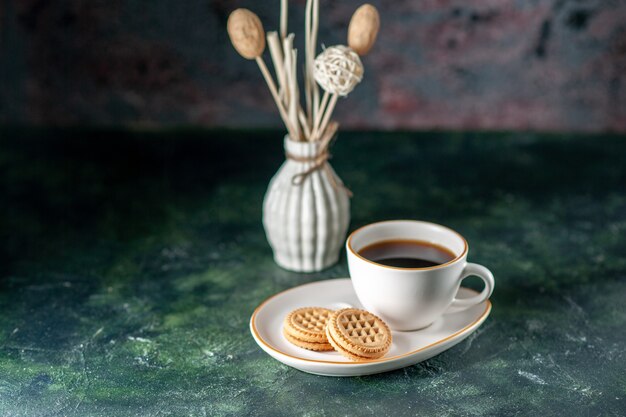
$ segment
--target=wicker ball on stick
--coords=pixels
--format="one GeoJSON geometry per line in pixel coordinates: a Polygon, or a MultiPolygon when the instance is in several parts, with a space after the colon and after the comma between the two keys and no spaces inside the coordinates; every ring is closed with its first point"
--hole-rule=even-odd
{"type": "Polygon", "coordinates": [[[314,68],[314,75],[315,79],[325,91],[342,96],[348,95],[362,79],[364,70],[360,58],[351,48],[342,45],[338,45],[327,48],[315,59],[314,68]]]}
{"type": "Polygon", "coordinates": [[[328,48],[315,59],[314,72],[314,78],[325,91],[320,107],[322,111],[317,114],[314,123],[314,127],[312,136],[314,140],[324,133],[329,121],[339,96],[345,96],[351,92],[361,80],[363,75],[363,66],[358,55],[365,56],[375,43],[380,24],[379,14],[376,8],[369,4],[364,4],[356,10],[351,19],[348,31],[348,46],[340,45],[328,48]]]}
{"type": "Polygon", "coordinates": [[[324,111],[318,112],[314,125],[313,136],[314,140],[319,136],[323,134],[329,121],[339,96],[347,96],[356,86],[362,79],[364,71],[363,66],[359,57],[351,48],[343,45],[337,45],[325,49],[315,60],[314,65],[314,77],[317,82],[325,92],[320,107],[324,111]],[[330,94],[333,97],[329,101],[330,94]]]}

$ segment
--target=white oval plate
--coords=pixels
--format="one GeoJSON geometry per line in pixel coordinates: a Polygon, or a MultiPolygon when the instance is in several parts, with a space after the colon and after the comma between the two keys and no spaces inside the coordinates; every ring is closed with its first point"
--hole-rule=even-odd
{"type": "MultiPolygon", "coordinates": [[[[297,347],[288,342],[282,334],[283,317],[298,307],[317,306],[333,309],[352,307],[362,308],[353,289],[350,279],[344,278],[312,282],[279,293],[269,298],[259,305],[252,315],[250,323],[251,332],[258,345],[272,357],[285,364],[305,372],[327,376],[356,376],[374,374],[398,369],[415,364],[430,358],[446,350],[460,342],[472,333],[485,321],[491,310],[491,304],[489,300],[463,311],[450,310],[429,327],[421,330],[409,332],[392,331],[393,342],[390,350],[385,357],[367,362],[353,362],[336,352],[316,352],[297,347]]],[[[461,286],[457,298],[466,298],[476,295],[475,291],[461,286]]]]}

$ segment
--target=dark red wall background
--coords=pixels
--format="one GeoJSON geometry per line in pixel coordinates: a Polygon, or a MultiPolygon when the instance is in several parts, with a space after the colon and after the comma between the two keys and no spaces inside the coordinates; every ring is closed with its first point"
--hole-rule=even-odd
{"type": "MultiPolygon", "coordinates": [[[[521,129],[571,131],[626,131],[626,1],[532,0],[392,0],[372,2],[381,10],[382,26],[378,45],[365,60],[365,81],[348,98],[339,102],[336,117],[345,127],[385,129],[521,129]]],[[[244,6],[258,12],[267,30],[277,29],[279,1],[161,0],[144,1],[100,0],[2,0],[0,11],[0,124],[169,126],[182,124],[237,127],[265,127],[281,125],[256,65],[239,57],[230,46],[224,27],[229,11],[244,6]]],[[[327,45],[345,42],[346,24],[359,1],[322,0],[320,40],[327,45]]],[[[291,1],[291,28],[301,43],[304,1],[291,1]]]]}

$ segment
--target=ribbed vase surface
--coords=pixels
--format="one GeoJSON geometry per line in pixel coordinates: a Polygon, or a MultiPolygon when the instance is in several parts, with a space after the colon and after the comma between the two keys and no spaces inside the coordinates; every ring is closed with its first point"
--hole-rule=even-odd
{"type": "Polygon", "coordinates": [[[286,153],[289,156],[271,180],[263,202],[263,222],[267,238],[273,250],[275,262],[285,269],[300,272],[320,271],[336,263],[345,240],[350,218],[350,203],[347,191],[339,178],[327,162],[312,170],[318,163],[314,160],[318,155],[319,142],[293,142],[286,135],[284,145],[286,153]]]}

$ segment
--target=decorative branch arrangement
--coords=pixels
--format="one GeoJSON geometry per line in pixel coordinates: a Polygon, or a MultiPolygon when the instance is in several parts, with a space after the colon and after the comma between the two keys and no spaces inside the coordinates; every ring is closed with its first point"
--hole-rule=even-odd
{"type": "Polygon", "coordinates": [[[374,6],[367,4],[360,6],[352,16],[348,30],[348,46],[340,45],[328,47],[315,58],[319,21],[319,0],[307,0],[305,14],[304,95],[304,110],[302,106],[298,83],[297,70],[298,51],[294,47],[294,34],[287,31],[287,22],[288,0],[281,0],[280,23],[280,33],[273,31],[266,34],[258,16],[249,10],[241,8],[232,12],[228,20],[227,29],[232,43],[237,52],[245,58],[256,61],[267,84],[291,139],[297,141],[318,141],[327,137],[337,129],[337,123],[329,123],[339,96],[347,96],[361,80],[364,72],[360,57],[367,54],[374,44],[379,29],[380,21],[378,12],[374,6]],[[266,39],[276,75],[276,82],[269,71],[262,56],[266,46],[266,39]],[[318,83],[325,92],[321,98],[318,83]]]}

